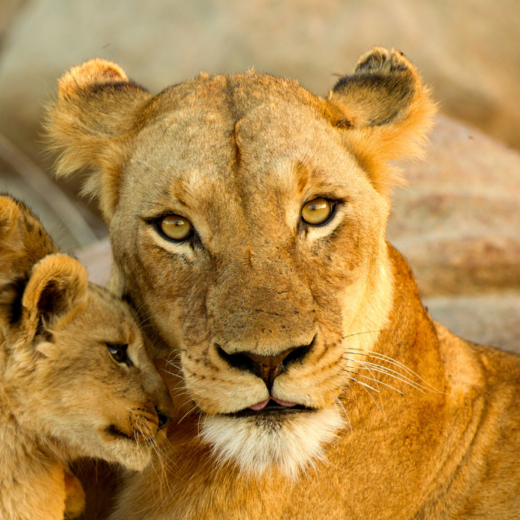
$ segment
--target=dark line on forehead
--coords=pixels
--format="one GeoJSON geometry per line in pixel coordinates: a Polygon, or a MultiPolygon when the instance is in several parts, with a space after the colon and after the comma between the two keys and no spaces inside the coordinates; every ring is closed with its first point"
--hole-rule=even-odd
{"type": "Polygon", "coordinates": [[[234,124],[231,136],[233,146],[233,150],[234,154],[233,159],[234,165],[236,169],[239,169],[241,165],[241,153],[239,144],[237,138],[237,130],[238,122],[234,124]]]}
{"type": "Polygon", "coordinates": [[[295,169],[296,173],[298,189],[300,193],[304,193],[303,192],[309,183],[312,176],[312,170],[305,157],[302,159],[297,161],[295,165],[295,169]]]}

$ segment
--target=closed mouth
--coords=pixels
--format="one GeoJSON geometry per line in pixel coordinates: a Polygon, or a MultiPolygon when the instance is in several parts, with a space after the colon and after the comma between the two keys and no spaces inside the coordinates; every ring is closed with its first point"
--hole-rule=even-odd
{"type": "Polygon", "coordinates": [[[112,424],[105,429],[105,431],[108,435],[112,437],[121,438],[135,442],[135,439],[129,436],[125,433],[120,430],[113,424],[112,424]]]}
{"type": "Polygon", "coordinates": [[[303,405],[298,404],[291,406],[285,406],[281,405],[272,399],[269,400],[269,401],[262,409],[256,410],[248,408],[235,412],[224,415],[237,418],[244,417],[256,417],[277,415],[281,416],[316,411],[312,408],[309,408],[303,405]]]}
{"type": "Polygon", "coordinates": [[[112,424],[104,430],[106,434],[113,438],[122,439],[127,440],[135,444],[144,444],[148,443],[153,442],[154,439],[149,439],[137,440],[134,436],[130,436],[118,429],[116,425],[112,424]]]}

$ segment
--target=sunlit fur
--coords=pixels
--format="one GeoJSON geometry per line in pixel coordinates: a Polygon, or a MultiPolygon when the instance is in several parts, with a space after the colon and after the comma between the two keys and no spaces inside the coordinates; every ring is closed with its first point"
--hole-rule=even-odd
{"type": "Polygon", "coordinates": [[[56,254],[57,248],[32,212],[19,202],[6,195],[0,197],[0,388],[0,518],[41,520],[71,518],[81,513],[85,499],[81,485],[67,467],[77,457],[94,457],[121,464],[132,470],[143,470],[151,460],[154,447],[163,433],[158,431],[157,408],[169,414],[170,400],[167,389],[148,356],[132,310],[107,290],[88,284],[87,273],[77,260],[65,255],[56,254]],[[127,345],[132,367],[116,363],[108,351],[107,344],[127,345]]]}
{"type": "Polygon", "coordinates": [[[203,74],[153,95],[129,80],[119,66],[103,60],[90,60],[61,77],[57,99],[50,108],[47,126],[52,147],[58,152],[57,174],[66,175],[84,166],[93,167],[85,188],[98,199],[110,231],[114,257],[111,288],[134,304],[161,354],[160,364],[177,407],[167,452],[173,466],[160,475],[148,468],[142,477],[128,477],[119,492],[111,519],[251,520],[389,518],[397,520],[423,519],[516,518],[520,507],[518,494],[520,369],[519,358],[468,344],[434,324],[422,305],[414,277],[402,256],[386,242],[386,224],[390,214],[390,191],[398,179],[393,161],[419,153],[436,108],[414,65],[399,51],[376,48],[360,58],[353,73],[339,79],[327,98],[315,96],[294,81],[253,72],[228,76],[203,74]],[[229,361],[236,354],[272,356],[303,346],[307,352],[275,378],[271,396],[300,405],[298,410],[251,414],[250,407],[270,397],[265,383],[250,371],[229,361]],[[307,226],[300,217],[304,204],[321,196],[335,202],[335,215],[322,226],[307,226]],[[159,232],[159,219],[168,214],[184,217],[196,231],[187,242],[171,242],[159,232]]]}

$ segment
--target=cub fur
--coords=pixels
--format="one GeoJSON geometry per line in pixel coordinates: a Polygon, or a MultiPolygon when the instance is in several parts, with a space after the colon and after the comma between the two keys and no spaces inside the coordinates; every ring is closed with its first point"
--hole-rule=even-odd
{"type": "Polygon", "coordinates": [[[53,145],[60,153],[57,174],[66,176],[78,168],[93,167],[85,188],[97,197],[110,231],[115,265],[110,287],[133,303],[154,341],[167,352],[162,362],[175,395],[177,427],[168,449],[173,468],[164,475],[145,469],[145,478],[129,476],[119,493],[111,519],[195,520],[368,519],[416,520],[490,518],[517,519],[520,503],[520,357],[468,343],[433,323],[421,302],[415,280],[405,259],[385,240],[390,209],[390,189],[397,179],[393,161],[419,152],[436,107],[415,66],[399,51],[375,48],[361,58],[352,73],[340,79],[327,97],[315,96],[294,81],[255,73],[210,76],[206,73],[153,95],[129,80],[118,65],[96,59],[74,68],[60,79],[57,99],[50,111],[48,127],[53,145]]]}
{"type": "Polygon", "coordinates": [[[150,461],[154,447],[162,436],[171,405],[168,390],[148,357],[133,313],[124,303],[104,289],[88,283],[86,270],[75,259],[57,252],[57,248],[33,213],[21,203],[6,195],[0,195],[0,449],[2,454],[0,468],[0,518],[16,520],[52,520],[78,516],[82,512],[85,498],[81,485],[68,469],[68,463],[79,457],[94,457],[121,464],[132,470],[142,470],[150,461]]]}

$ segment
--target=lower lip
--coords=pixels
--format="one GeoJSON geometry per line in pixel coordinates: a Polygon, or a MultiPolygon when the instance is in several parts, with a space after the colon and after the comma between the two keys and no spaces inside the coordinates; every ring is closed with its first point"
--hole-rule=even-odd
{"type": "Polygon", "coordinates": [[[263,401],[249,407],[251,410],[258,411],[262,410],[268,405],[271,400],[281,407],[290,408],[297,406],[297,403],[290,402],[288,401],[284,401],[270,396],[269,398],[263,401]]]}
{"type": "Polygon", "coordinates": [[[285,407],[281,406],[271,407],[265,407],[260,410],[254,410],[250,408],[237,412],[228,414],[226,415],[237,418],[244,417],[260,417],[270,415],[277,415],[281,416],[302,413],[308,413],[314,411],[301,405],[294,405],[291,407],[285,407]]]}

